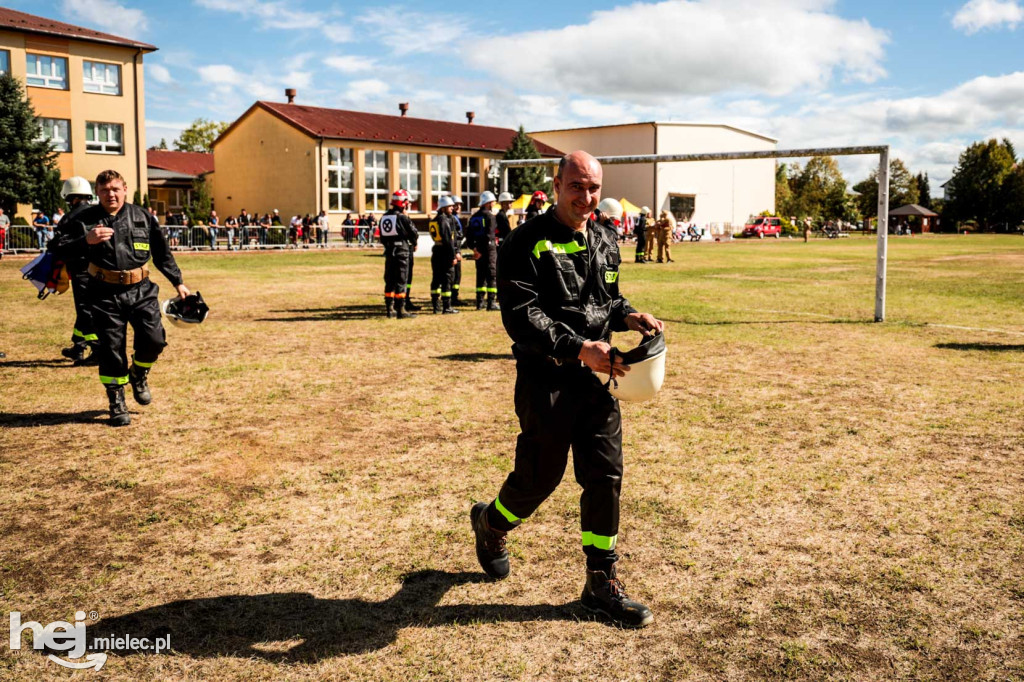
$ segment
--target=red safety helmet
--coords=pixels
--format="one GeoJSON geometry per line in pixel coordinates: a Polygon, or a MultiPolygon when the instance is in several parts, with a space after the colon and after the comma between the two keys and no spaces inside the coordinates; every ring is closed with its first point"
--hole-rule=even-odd
{"type": "Polygon", "coordinates": [[[539,190],[535,191],[532,197],[532,200],[535,201],[539,199],[542,203],[545,203],[549,200],[545,192],[539,190]]]}
{"type": "Polygon", "coordinates": [[[399,189],[393,193],[391,202],[392,204],[401,208],[408,208],[410,201],[410,195],[406,189],[399,189]]]}

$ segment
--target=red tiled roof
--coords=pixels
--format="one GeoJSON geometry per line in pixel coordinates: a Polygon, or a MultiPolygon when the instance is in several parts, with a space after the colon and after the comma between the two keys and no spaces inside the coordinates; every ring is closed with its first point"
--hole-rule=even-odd
{"type": "Polygon", "coordinates": [[[154,51],[159,49],[152,45],[41,17],[6,8],[0,7],[0,30],[11,30],[67,38],[138,48],[148,51],[154,51]]]}
{"type": "MultiPolygon", "coordinates": [[[[260,107],[313,137],[404,144],[496,152],[505,152],[517,132],[511,129],[400,116],[386,115],[272,102],[258,101],[253,107],[260,107]]],[[[538,141],[534,141],[538,151],[543,157],[561,157],[563,152],[538,141]]],[[[239,121],[235,121],[222,136],[232,129],[239,121]]]]}
{"type": "Polygon", "coordinates": [[[209,153],[154,150],[147,150],[147,167],[176,172],[193,176],[197,176],[214,170],[214,155],[209,153]]]}

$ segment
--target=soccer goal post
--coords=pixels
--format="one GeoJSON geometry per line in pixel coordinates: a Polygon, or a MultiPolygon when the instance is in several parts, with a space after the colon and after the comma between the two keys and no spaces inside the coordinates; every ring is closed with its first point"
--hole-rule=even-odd
{"type": "MultiPolygon", "coordinates": [[[[888,231],[889,175],[889,146],[855,146],[851,147],[814,148],[759,151],[688,154],[608,156],[596,158],[604,165],[658,163],[794,158],[826,156],[879,155],[878,179],[876,281],[874,318],[877,323],[885,320],[888,231]]],[[[556,168],[559,160],[545,159],[518,159],[514,160],[497,160],[492,163],[490,173],[494,178],[501,178],[501,191],[508,191],[508,169],[515,167],[542,166],[556,168]]]]}

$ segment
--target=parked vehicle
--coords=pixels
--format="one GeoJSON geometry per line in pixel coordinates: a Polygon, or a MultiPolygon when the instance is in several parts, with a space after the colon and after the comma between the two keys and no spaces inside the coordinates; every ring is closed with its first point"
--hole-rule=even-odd
{"type": "Polygon", "coordinates": [[[763,239],[767,236],[773,236],[777,239],[780,238],[782,228],[781,223],[781,219],[776,217],[762,217],[752,219],[746,223],[742,235],[746,237],[763,239]]]}

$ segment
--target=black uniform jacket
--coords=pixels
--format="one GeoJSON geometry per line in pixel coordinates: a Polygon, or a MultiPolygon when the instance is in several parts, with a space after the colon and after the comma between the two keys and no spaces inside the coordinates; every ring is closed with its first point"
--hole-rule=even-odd
{"type": "Polygon", "coordinates": [[[511,225],[508,216],[505,211],[499,211],[496,215],[497,231],[497,235],[499,242],[503,242],[511,232],[511,225]]]}
{"type": "Polygon", "coordinates": [[[439,212],[429,223],[429,231],[434,243],[433,251],[439,258],[443,258],[454,261],[458,247],[455,232],[455,220],[450,216],[439,212]]]}
{"type": "Polygon", "coordinates": [[[493,213],[481,208],[470,217],[468,232],[469,246],[477,250],[482,251],[490,246],[493,247],[495,244],[497,223],[493,213]]]}
{"type": "Polygon", "coordinates": [[[636,311],[619,292],[619,256],[616,233],[590,220],[584,233],[578,232],[558,221],[553,208],[514,230],[500,248],[498,256],[498,292],[503,324],[513,342],[517,357],[534,355],[559,359],[576,359],[585,341],[607,340],[611,331],[627,331],[625,318],[636,311]]]}
{"type": "Polygon", "coordinates": [[[65,260],[58,251],[59,245],[65,240],[68,227],[77,216],[92,206],[88,202],[82,202],[73,208],[69,213],[65,214],[55,229],[55,236],[47,245],[47,250],[63,260],[72,274],[84,272],[88,264],[84,251],[79,251],[74,259],[68,251],[63,254],[69,257],[65,260]]]}
{"type": "Polygon", "coordinates": [[[94,205],[72,216],[65,223],[67,228],[55,238],[56,244],[55,253],[63,259],[73,259],[84,255],[87,262],[109,270],[130,270],[143,266],[152,258],[154,266],[176,287],[182,283],[182,276],[156,219],[143,208],[133,204],[126,203],[117,214],[112,216],[100,205],[94,205]],[[114,228],[114,234],[110,240],[94,245],[87,244],[85,236],[87,232],[98,225],[114,228]]]}
{"type": "Polygon", "coordinates": [[[411,220],[406,214],[400,212],[394,208],[391,208],[382,215],[380,222],[380,242],[387,247],[416,245],[418,239],[418,232],[411,220]]]}

